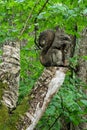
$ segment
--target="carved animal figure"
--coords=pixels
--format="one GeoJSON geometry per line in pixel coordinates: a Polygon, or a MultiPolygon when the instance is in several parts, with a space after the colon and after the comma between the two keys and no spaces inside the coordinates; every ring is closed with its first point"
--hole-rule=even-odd
{"type": "Polygon", "coordinates": [[[47,30],[42,32],[39,37],[39,46],[42,48],[40,56],[40,61],[42,64],[43,65],[47,67],[54,66],[66,66],[65,63],[66,65],[65,61],[66,62],[65,60],[67,56],[67,52],[68,53],[70,54],[69,49],[71,45],[71,39],[70,35],[66,34],[65,34],[63,30],[58,28],[56,32],[55,32],[51,30],[47,30]]]}

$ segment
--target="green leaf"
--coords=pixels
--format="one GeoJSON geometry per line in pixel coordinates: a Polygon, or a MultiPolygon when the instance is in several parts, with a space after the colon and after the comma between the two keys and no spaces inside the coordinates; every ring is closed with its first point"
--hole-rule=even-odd
{"type": "Polygon", "coordinates": [[[87,60],[87,56],[83,56],[81,57],[85,60],[87,60]]]}
{"type": "Polygon", "coordinates": [[[75,115],[71,115],[70,118],[71,121],[76,125],[78,125],[80,121],[80,118],[79,117],[75,115]]]}
{"type": "Polygon", "coordinates": [[[50,108],[46,110],[46,114],[49,115],[54,115],[55,110],[55,106],[51,106],[50,108]]]}
{"type": "Polygon", "coordinates": [[[81,99],[80,101],[86,106],[87,106],[87,100],[84,99],[84,100],[81,99]]]}
{"type": "Polygon", "coordinates": [[[83,12],[84,16],[85,15],[87,14],[87,9],[84,9],[83,12]]]}

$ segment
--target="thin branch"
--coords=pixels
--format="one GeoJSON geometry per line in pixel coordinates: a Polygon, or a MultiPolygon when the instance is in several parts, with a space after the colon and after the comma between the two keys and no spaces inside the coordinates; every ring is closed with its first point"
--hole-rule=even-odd
{"type": "MultiPolygon", "coordinates": [[[[27,26],[27,24],[32,15],[33,12],[37,4],[38,5],[39,4],[39,0],[38,1],[38,3],[37,1],[29,14],[24,26],[21,32],[20,36],[23,34],[27,26]]],[[[37,15],[37,16],[41,13],[39,12],[43,12],[42,11],[48,2],[50,0],[46,0],[46,1],[42,7],[39,11],[37,15]]],[[[37,19],[37,18],[36,17],[36,19],[37,19]]]]}
{"type": "Polygon", "coordinates": [[[32,15],[33,12],[36,6],[37,4],[38,6],[39,0],[38,1],[38,3],[37,1],[29,14],[24,26],[21,32],[20,36],[23,34],[27,26],[27,24],[32,15]]]}
{"type": "Polygon", "coordinates": [[[52,130],[51,129],[55,124],[57,121],[61,116],[61,114],[59,115],[58,116],[53,123],[49,128],[48,130],[52,130]]]}
{"type": "Polygon", "coordinates": [[[42,12],[49,0],[46,0],[46,1],[42,7],[39,11],[37,15],[37,16],[42,12]]]}
{"type": "MultiPolygon", "coordinates": [[[[34,26],[35,36],[34,41],[36,46],[40,49],[40,48],[37,43],[37,24],[36,26],[37,20],[37,16],[34,21],[34,26]]],[[[37,15],[38,16],[43,10],[46,6],[46,4],[47,4],[49,0],[46,0],[46,1],[42,7],[39,11],[37,15]]]]}

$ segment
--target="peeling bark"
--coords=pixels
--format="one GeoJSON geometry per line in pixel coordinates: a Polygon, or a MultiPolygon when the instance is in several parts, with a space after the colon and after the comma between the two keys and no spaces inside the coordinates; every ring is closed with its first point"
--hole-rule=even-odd
{"type": "Polygon", "coordinates": [[[42,75],[36,83],[35,86],[32,91],[30,95],[31,99],[29,102],[30,106],[29,110],[26,113],[24,117],[22,117],[21,122],[21,124],[18,124],[17,129],[20,130],[25,130],[23,129],[29,130],[33,130],[40,119],[45,111],[50,101],[54,95],[59,89],[63,83],[65,77],[65,73],[67,69],[66,68],[50,67],[46,69],[45,69],[43,73],[42,74],[42,75]]]}
{"type": "Polygon", "coordinates": [[[16,107],[16,103],[18,99],[18,95],[19,79],[20,63],[20,44],[17,42],[6,42],[3,46],[3,54],[2,58],[3,56],[2,63],[0,65],[0,80],[3,84],[7,84],[6,85],[3,89],[4,89],[2,100],[7,107],[11,109],[15,107],[16,107]]]}

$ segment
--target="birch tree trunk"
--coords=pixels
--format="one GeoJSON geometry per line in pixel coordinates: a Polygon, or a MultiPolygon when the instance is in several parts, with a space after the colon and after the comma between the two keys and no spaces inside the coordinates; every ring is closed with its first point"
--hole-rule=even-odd
{"type": "MultiPolygon", "coordinates": [[[[26,122],[26,119],[28,120],[28,124],[26,123],[26,127],[27,129],[25,130],[33,130],[40,119],[45,111],[48,105],[52,98],[55,94],[55,92],[56,94],[63,83],[65,78],[65,73],[67,70],[66,68],[50,67],[46,69],[45,69],[41,77],[40,77],[35,85],[35,87],[32,91],[31,94],[32,100],[28,103],[30,103],[30,107],[28,112],[26,113],[24,118],[23,123],[26,122]]],[[[24,126],[23,124],[21,129],[19,127],[19,130],[21,130],[25,128],[23,128],[24,126]]]]}
{"type": "Polygon", "coordinates": [[[20,64],[20,46],[19,42],[6,42],[3,46],[3,54],[2,58],[3,56],[2,63],[0,65],[0,80],[2,83],[3,85],[4,83],[4,90],[3,94],[4,93],[2,97],[2,102],[4,102],[4,103],[7,107],[11,109],[16,107],[16,104],[18,99],[18,95],[19,81],[20,64]]]}

